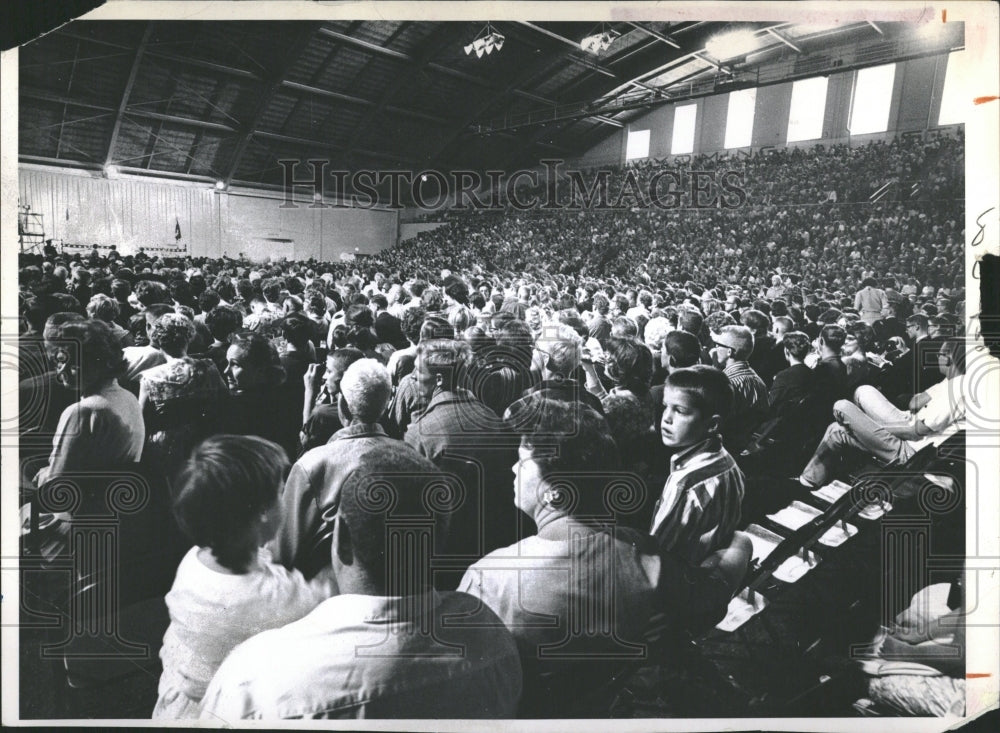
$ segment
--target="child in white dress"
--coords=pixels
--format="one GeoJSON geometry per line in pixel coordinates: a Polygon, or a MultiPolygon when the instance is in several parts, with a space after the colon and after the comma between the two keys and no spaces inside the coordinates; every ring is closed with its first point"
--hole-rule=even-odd
{"type": "Polygon", "coordinates": [[[281,627],[306,615],[321,602],[338,593],[332,573],[324,571],[308,582],[297,570],[289,570],[271,561],[270,553],[262,546],[275,535],[282,518],[277,499],[289,466],[284,449],[259,437],[220,435],[207,440],[193,451],[179,477],[180,490],[174,508],[179,523],[195,544],[180,563],[172,589],[165,598],[171,621],[160,652],[163,668],[158,690],[159,697],[152,715],[154,719],[197,718],[206,687],[229,652],[241,642],[265,630],[281,627]]]}

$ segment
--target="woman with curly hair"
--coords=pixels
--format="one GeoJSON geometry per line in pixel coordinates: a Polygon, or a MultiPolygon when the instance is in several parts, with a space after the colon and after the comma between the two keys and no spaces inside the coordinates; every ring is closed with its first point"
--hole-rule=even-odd
{"type": "Polygon", "coordinates": [[[59,381],[67,387],[80,390],[80,400],[63,410],[56,430],[49,462],[34,478],[37,486],[62,474],[84,471],[107,470],[111,467],[138,462],[142,455],[145,429],[139,404],[133,395],[116,382],[125,367],[121,345],[108,325],[100,320],[69,321],[59,327],[53,356],[59,381]]]}
{"type": "Polygon", "coordinates": [[[170,480],[194,446],[214,431],[215,421],[226,393],[226,387],[213,361],[187,356],[188,347],[195,335],[195,326],[190,319],[175,313],[160,315],[150,330],[150,343],[163,352],[166,362],[140,373],[139,401],[146,425],[146,458],[170,480]]]}

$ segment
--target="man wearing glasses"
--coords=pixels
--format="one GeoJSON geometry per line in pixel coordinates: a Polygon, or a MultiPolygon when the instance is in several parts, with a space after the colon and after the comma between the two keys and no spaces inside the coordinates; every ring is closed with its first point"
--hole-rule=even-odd
{"type": "Polygon", "coordinates": [[[747,445],[754,431],[767,416],[769,407],[767,387],[761,378],[750,366],[747,361],[753,351],[754,341],[753,333],[745,326],[727,325],[712,335],[714,347],[709,351],[714,365],[724,371],[734,391],[734,401],[733,410],[722,431],[724,443],[730,452],[739,452],[747,445]]]}

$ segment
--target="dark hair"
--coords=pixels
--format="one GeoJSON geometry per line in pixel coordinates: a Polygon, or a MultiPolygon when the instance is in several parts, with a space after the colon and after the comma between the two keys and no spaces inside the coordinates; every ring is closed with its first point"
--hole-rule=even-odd
{"type": "Polygon", "coordinates": [[[420,306],[407,306],[403,311],[401,319],[401,324],[402,330],[407,339],[415,344],[420,342],[422,326],[426,317],[426,311],[420,306]]]}
{"type": "Polygon", "coordinates": [[[785,333],[781,343],[784,349],[794,358],[799,361],[803,361],[811,350],[811,341],[808,335],[799,331],[793,331],[785,333]]]}
{"type": "Polygon", "coordinates": [[[220,303],[221,297],[219,293],[212,289],[204,289],[198,296],[197,300],[200,311],[204,313],[208,313],[220,303]]]}
{"type": "Polygon", "coordinates": [[[677,325],[679,329],[693,334],[697,336],[700,333],[704,320],[703,316],[698,312],[689,308],[679,309],[677,316],[677,325]]]}
{"type": "Polygon", "coordinates": [[[649,391],[653,373],[653,362],[652,353],[645,345],[632,340],[615,340],[610,346],[606,367],[606,374],[621,387],[637,394],[643,394],[649,391]]]}
{"type": "Polygon", "coordinates": [[[388,307],[388,299],[384,294],[380,293],[374,293],[370,299],[370,303],[374,305],[379,309],[383,310],[388,307]]]}
{"type": "Polygon", "coordinates": [[[767,329],[770,324],[769,318],[761,311],[751,309],[742,314],[741,323],[751,329],[756,335],[767,329]]]}
{"type": "Polygon", "coordinates": [[[205,323],[213,338],[221,342],[226,342],[232,334],[242,326],[243,317],[239,310],[233,306],[217,305],[208,312],[205,317],[205,323]]]}
{"type": "Polygon", "coordinates": [[[542,477],[557,496],[551,504],[575,516],[602,516],[610,513],[605,501],[605,481],[586,481],[586,473],[615,471],[619,466],[619,454],[605,418],[593,409],[582,404],[535,397],[531,401],[530,409],[534,417],[529,424],[529,432],[522,434],[522,445],[531,452],[533,461],[538,464],[542,477]]]}
{"type": "Polygon", "coordinates": [[[148,308],[155,304],[167,304],[172,305],[172,299],[166,286],[162,283],[149,280],[140,280],[136,285],[134,291],[137,299],[144,307],[148,308]]]}
{"type": "Polygon", "coordinates": [[[272,384],[279,384],[283,379],[283,371],[276,349],[268,337],[260,333],[251,331],[239,331],[231,335],[230,344],[237,347],[245,356],[245,365],[269,371],[272,384]]]}
{"type": "Polygon", "coordinates": [[[424,319],[421,326],[419,342],[437,339],[452,339],[454,336],[454,328],[441,314],[431,314],[424,319]]]}
{"type": "Polygon", "coordinates": [[[282,286],[282,281],[277,278],[269,278],[262,283],[261,292],[267,302],[277,303],[280,297],[282,286]]]}
{"type": "Polygon", "coordinates": [[[125,365],[122,346],[108,324],[100,320],[74,320],[66,320],[56,328],[56,335],[52,340],[61,342],[65,349],[75,353],[75,362],[80,368],[80,375],[92,384],[97,384],[107,379],[120,376],[124,371],[125,365]]]}
{"type": "Polygon", "coordinates": [[[278,499],[281,485],[288,471],[289,463],[284,449],[274,443],[259,437],[222,434],[209,438],[194,449],[177,476],[179,492],[174,503],[174,513],[181,528],[197,546],[210,548],[214,557],[221,565],[238,572],[246,571],[258,551],[251,541],[256,538],[252,532],[262,513],[270,509],[278,499]]]}
{"type": "Polygon", "coordinates": [[[517,360],[524,360],[527,364],[531,361],[534,342],[533,334],[529,326],[523,321],[515,319],[509,319],[502,322],[495,331],[495,336],[498,348],[503,353],[512,356],[517,360]]]}
{"type": "Polygon", "coordinates": [[[728,378],[724,372],[706,365],[697,365],[692,367],[672,371],[665,381],[666,386],[684,391],[693,397],[698,408],[712,415],[719,415],[724,421],[733,410],[734,392],[728,378]]]}
{"type": "Polygon", "coordinates": [[[306,349],[311,338],[315,331],[313,323],[308,317],[299,313],[293,313],[282,320],[282,336],[297,349],[306,349]]]}
{"type": "Polygon", "coordinates": [[[111,286],[111,294],[119,301],[125,300],[132,292],[132,285],[126,280],[118,278],[112,281],[111,286]]]}
{"type": "Polygon", "coordinates": [[[861,320],[847,326],[846,333],[850,334],[857,340],[862,351],[866,352],[870,350],[875,340],[875,336],[873,328],[861,320]]]}
{"type": "Polygon", "coordinates": [[[905,320],[906,325],[914,325],[923,331],[928,329],[929,325],[929,320],[927,316],[921,313],[914,313],[905,320]]]}
{"type": "Polygon", "coordinates": [[[697,337],[689,332],[681,330],[676,330],[667,333],[664,338],[664,345],[671,362],[672,368],[684,368],[693,366],[699,363],[701,358],[701,346],[697,337]]]}
{"type": "Polygon", "coordinates": [[[823,326],[820,332],[820,339],[832,350],[839,353],[846,339],[846,332],[842,327],[832,324],[823,326]]]}

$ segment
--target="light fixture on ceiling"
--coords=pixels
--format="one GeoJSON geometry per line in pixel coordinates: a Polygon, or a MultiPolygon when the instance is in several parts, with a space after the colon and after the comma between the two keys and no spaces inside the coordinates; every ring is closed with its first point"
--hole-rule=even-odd
{"type": "Polygon", "coordinates": [[[489,55],[495,50],[499,52],[502,48],[505,40],[504,36],[492,28],[491,24],[488,22],[485,27],[477,36],[474,41],[464,46],[464,50],[467,55],[476,54],[477,58],[481,58],[484,54],[489,55]]]}
{"type": "Polygon", "coordinates": [[[583,50],[596,55],[608,49],[621,34],[613,29],[608,29],[602,24],[600,32],[587,36],[580,41],[580,45],[583,50]]]}
{"type": "Polygon", "coordinates": [[[214,185],[217,190],[224,190],[226,187],[226,183],[222,180],[217,180],[214,185]]]}
{"type": "Polygon", "coordinates": [[[725,61],[748,54],[759,49],[762,44],[761,40],[754,31],[747,29],[739,29],[722,33],[710,39],[705,46],[705,51],[718,61],[725,61]]]}
{"type": "Polygon", "coordinates": [[[103,172],[105,176],[109,178],[115,177],[119,174],[120,170],[118,166],[114,164],[108,164],[104,166],[103,172]]]}

